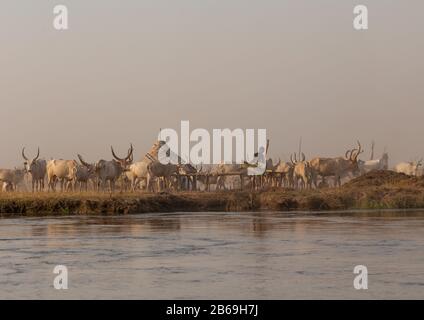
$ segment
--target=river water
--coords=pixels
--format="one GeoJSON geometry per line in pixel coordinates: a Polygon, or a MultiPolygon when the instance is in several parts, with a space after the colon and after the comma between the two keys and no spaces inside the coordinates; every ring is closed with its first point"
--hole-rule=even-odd
{"type": "Polygon", "coordinates": [[[424,211],[384,212],[296,213],[187,213],[139,215],[106,217],[102,216],[47,218],[0,218],[0,299],[28,298],[33,299],[117,298],[122,299],[250,299],[375,299],[379,298],[424,299],[424,211]],[[365,265],[368,271],[368,290],[356,290],[352,284],[356,275],[352,272],[356,265],[365,265]],[[56,265],[66,265],[68,272],[68,290],[56,290],[52,283],[57,275],[52,272],[56,265]]]}

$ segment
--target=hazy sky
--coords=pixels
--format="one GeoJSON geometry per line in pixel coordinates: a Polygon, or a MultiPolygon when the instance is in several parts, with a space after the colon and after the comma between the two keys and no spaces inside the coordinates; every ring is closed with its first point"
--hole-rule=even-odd
{"type": "Polygon", "coordinates": [[[308,157],[319,155],[339,156],[359,138],[367,149],[363,158],[369,158],[369,144],[373,138],[376,142],[376,152],[379,156],[384,146],[388,147],[391,165],[398,161],[424,156],[424,90],[423,83],[424,61],[424,0],[357,0],[136,0],[132,1],[82,0],[63,1],[2,0],[0,6],[0,167],[10,167],[22,163],[19,150],[26,145],[29,154],[35,154],[38,145],[44,157],[74,159],[79,152],[91,162],[100,158],[111,159],[109,147],[112,143],[119,153],[125,153],[131,141],[136,147],[136,159],[146,152],[155,139],[160,128],[170,127],[178,129],[181,120],[190,120],[192,128],[266,128],[271,141],[270,152],[272,157],[285,156],[297,149],[299,136],[303,136],[303,148],[308,157]],[[53,29],[53,6],[64,3],[69,8],[69,30],[60,32],[53,29]],[[353,29],[353,6],[366,3],[369,10],[369,30],[360,32],[353,29]]]}

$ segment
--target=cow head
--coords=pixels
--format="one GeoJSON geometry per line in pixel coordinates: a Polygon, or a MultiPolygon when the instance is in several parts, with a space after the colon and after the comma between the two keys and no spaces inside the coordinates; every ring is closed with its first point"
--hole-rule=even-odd
{"type": "Polygon", "coordinates": [[[300,161],[300,158],[298,161],[296,154],[296,153],[292,154],[291,153],[290,158],[291,163],[294,167],[297,163],[303,162],[306,162],[306,157],[304,153],[301,153],[302,157],[300,161]]]}
{"type": "Polygon", "coordinates": [[[77,155],[82,165],[86,167],[90,175],[91,173],[91,175],[95,174],[96,170],[96,165],[94,164],[87,163],[79,153],[78,155],[77,155]]]}
{"type": "Polygon", "coordinates": [[[133,145],[131,144],[126,157],[124,158],[122,158],[118,157],[114,151],[113,147],[111,145],[111,151],[115,161],[124,171],[127,171],[130,165],[132,164],[133,160],[133,145]]]}
{"type": "Polygon", "coordinates": [[[25,146],[22,150],[22,156],[25,161],[24,164],[24,170],[29,173],[31,173],[33,168],[35,166],[40,154],[40,149],[38,148],[37,156],[35,158],[31,159],[27,158],[25,154],[25,146]]]}
{"type": "Polygon", "coordinates": [[[303,172],[303,173],[308,179],[312,179],[313,177],[313,170],[312,166],[309,161],[306,161],[306,157],[304,153],[301,153],[301,160],[300,158],[298,162],[296,154],[295,152],[294,154],[290,156],[291,164],[293,169],[296,170],[295,167],[298,166],[299,170],[303,172]]]}
{"type": "Polygon", "coordinates": [[[359,168],[360,164],[358,158],[359,155],[364,152],[360,143],[358,139],[357,143],[359,148],[355,149],[347,150],[345,154],[345,159],[349,161],[350,163],[350,167],[354,176],[358,175],[360,173],[360,169],[359,168]]]}

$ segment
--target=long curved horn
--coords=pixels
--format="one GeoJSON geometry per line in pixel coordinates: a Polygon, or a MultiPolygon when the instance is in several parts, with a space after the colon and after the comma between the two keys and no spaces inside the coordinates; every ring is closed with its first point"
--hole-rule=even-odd
{"type": "Polygon", "coordinates": [[[131,142],[130,147],[129,151],[128,149],[128,154],[125,160],[130,161],[132,162],[133,160],[133,149],[134,151],[133,146],[131,142]]]}
{"type": "Polygon", "coordinates": [[[38,147],[37,155],[34,159],[34,161],[38,160],[40,153],[40,148],[38,147]]]}
{"type": "Polygon", "coordinates": [[[294,154],[294,157],[295,163],[298,163],[297,157],[295,152],[294,154]]]}
{"type": "Polygon", "coordinates": [[[345,154],[345,158],[348,159],[350,159],[350,155],[351,155],[352,149],[348,149],[345,154]],[[348,156],[349,152],[351,154],[348,156]]]}
{"type": "Polygon", "coordinates": [[[302,161],[303,163],[306,159],[305,155],[302,151],[302,161]]]}
{"type": "Polygon", "coordinates": [[[295,162],[293,160],[293,156],[291,153],[290,158],[290,160],[293,165],[295,165],[295,162]]]}
{"type": "Polygon", "coordinates": [[[129,162],[133,162],[134,161],[134,157],[133,150],[134,150],[132,146],[132,144],[130,149],[128,149],[128,155],[125,159],[129,162]]]}
{"type": "Polygon", "coordinates": [[[27,161],[29,161],[27,157],[25,155],[25,146],[22,150],[22,157],[27,161]]]}
{"type": "Polygon", "coordinates": [[[86,166],[87,167],[91,166],[86,162],[85,162],[80,154],[77,155],[82,165],[86,166]]]}
{"type": "Polygon", "coordinates": [[[111,145],[111,150],[112,154],[115,159],[121,161],[125,159],[120,158],[116,155],[112,146],[111,145]]]}
{"type": "Polygon", "coordinates": [[[356,151],[357,153],[357,149],[355,148],[351,150],[349,156],[349,160],[354,161],[354,155],[356,151]]]}
{"type": "Polygon", "coordinates": [[[360,140],[357,140],[358,148],[358,150],[354,157],[354,161],[356,161],[359,155],[360,154],[364,152],[364,150],[363,150],[359,141],[360,140]]]}

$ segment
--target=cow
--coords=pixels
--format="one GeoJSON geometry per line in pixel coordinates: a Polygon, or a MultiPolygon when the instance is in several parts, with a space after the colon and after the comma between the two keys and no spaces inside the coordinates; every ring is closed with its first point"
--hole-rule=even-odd
{"type": "Polygon", "coordinates": [[[408,162],[402,162],[398,164],[394,167],[394,171],[399,173],[403,173],[410,176],[418,176],[418,170],[420,166],[422,166],[423,159],[422,161],[422,159],[418,161],[408,162]]]}
{"type": "Polygon", "coordinates": [[[128,171],[125,172],[125,174],[129,180],[130,181],[132,190],[135,191],[142,181],[144,181],[147,185],[148,167],[150,160],[143,159],[142,161],[136,162],[130,165],[128,171]]]}
{"type": "Polygon", "coordinates": [[[206,168],[202,167],[198,172],[197,181],[201,182],[203,184],[206,191],[210,191],[211,189],[211,185],[215,185],[217,190],[221,188],[224,188],[225,186],[218,184],[225,182],[221,179],[217,179],[219,178],[217,170],[218,166],[210,166],[206,168]]]}
{"type": "Polygon", "coordinates": [[[293,178],[294,186],[298,188],[303,189],[311,188],[312,186],[312,181],[313,177],[312,168],[308,161],[306,161],[306,158],[303,152],[302,154],[302,160],[297,160],[296,154],[294,154],[294,161],[292,154],[290,157],[291,162],[293,166],[293,178]]]}
{"type": "Polygon", "coordinates": [[[179,174],[181,174],[179,188],[182,190],[194,190],[194,192],[197,188],[197,176],[198,170],[192,165],[188,163],[187,164],[183,164],[179,166],[179,174]]]}
{"type": "MultiPolygon", "coordinates": [[[[121,158],[117,156],[112,146],[111,145],[111,150],[113,158],[115,158],[110,161],[102,160],[97,161],[94,165],[94,171],[96,174],[98,181],[98,188],[106,191],[106,184],[109,183],[109,191],[114,193],[116,181],[122,176],[122,174],[129,170],[129,168],[133,161],[133,148],[132,143],[126,157],[125,158],[121,158]]],[[[78,155],[83,165],[87,167],[91,167],[93,165],[90,165],[83,160],[82,156],[78,155]]],[[[121,191],[123,190],[123,186],[121,184],[121,191]]]]}
{"type": "Polygon", "coordinates": [[[282,162],[280,159],[279,162],[274,166],[273,171],[275,174],[279,175],[279,181],[275,184],[278,186],[282,187],[282,186],[291,188],[294,187],[293,179],[293,175],[294,165],[290,162],[282,162]]]}
{"type": "Polygon", "coordinates": [[[0,182],[2,183],[2,187],[3,191],[12,191],[12,190],[16,191],[19,184],[23,182],[25,175],[25,169],[22,169],[17,168],[13,169],[0,169],[0,182]]]}
{"type": "Polygon", "coordinates": [[[25,154],[25,147],[22,150],[22,156],[25,161],[24,166],[26,172],[30,174],[32,179],[32,192],[36,191],[40,191],[44,190],[45,184],[45,179],[47,172],[47,162],[43,159],[39,159],[40,149],[38,148],[37,156],[32,159],[27,158],[25,154]]]}
{"type": "MultiPolygon", "coordinates": [[[[242,190],[244,186],[244,178],[248,176],[248,168],[250,165],[249,163],[243,164],[229,164],[221,163],[212,169],[211,175],[217,175],[217,190],[223,189],[226,190],[228,182],[233,182],[233,189],[237,181],[239,181],[242,190]]],[[[252,183],[252,189],[254,186],[252,183]]]]}
{"type": "Polygon", "coordinates": [[[359,141],[357,141],[358,149],[347,150],[344,157],[329,158],[317,157],[309,161],[313,171],[313,182],[316,188],[317,186],[317,179],[318,175],[322,177],[323,181],[321,182],[325,183],[325,178],[330,177],[335,177],[334,186],[341,186],[341,178],[351,173],[356,176],[359,172],[358,161],[358,157],[363,151],[363,150],[359,141]]]}
{"type": "Polygon", "coordinates": [[[95,173],[95,168],[91,169],[83,165],[79,164],[78,164],[76,168],[76,170],[73,183],[73,189],[76,190],[78,186],[79,188],[79,192],[83,190],[88,191],[88,184],[91,180],[93,182],[94,190],[95,188],[95,182],[96,178],[95,173]]]}
{"type": "Polygon", "coordinates": [[[373,170],[388,170],[388,155],[385,151],[380,159],[369,160],[367,161],[358,160],[358,167],[360,171],[360,174],[364,174],[369,172],[373,170]]]}
{"type": "Polygon", "coordinates": [[[74,180],[75,182],[75,177],[77,170],[78,163],[74,160],[52,159],[47,162],[48,191],[56,191],[56,184],[59,180],[62,192],[68,189],[74,180]]]}
{"type": "Polygon", "coordinates": [[[163,189],[167,189],[170,188],[173,181],[172,178],[176,177],[177,181],[177,189],[179,185],[179,177],[178,177],[180,165],[168,163],[169,164],[163,164],[158,160],[148,153],[146,156],[151,162],[147,166],[147,190],[153,189],[152,181],[156,179],[157,185],[157,190],[159,191],[163,189]]]}

